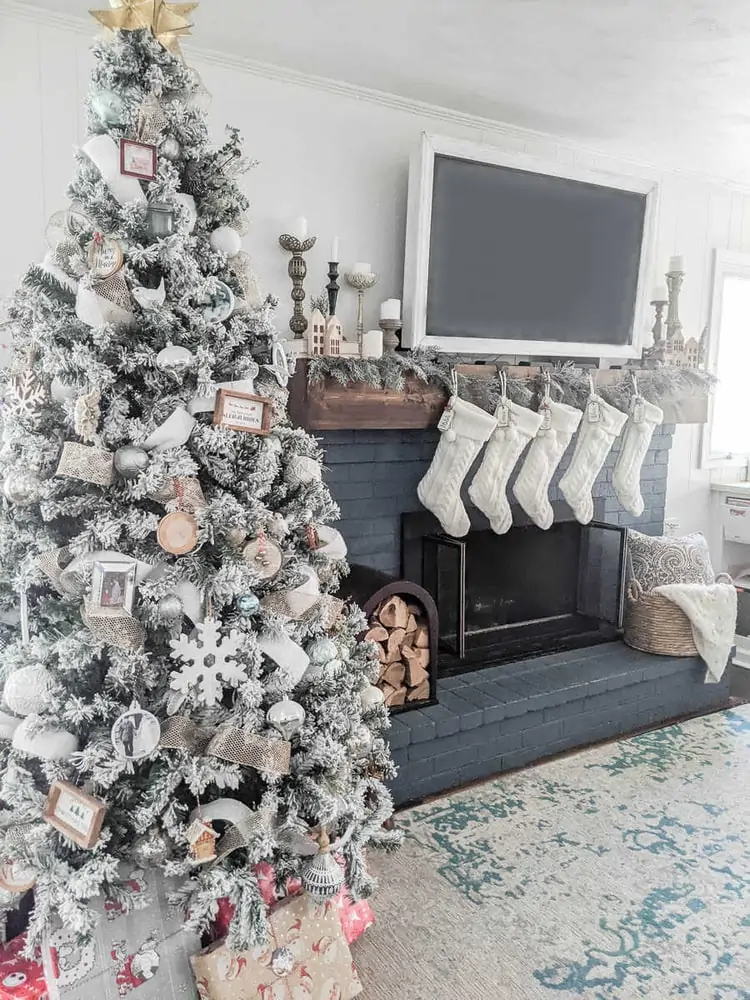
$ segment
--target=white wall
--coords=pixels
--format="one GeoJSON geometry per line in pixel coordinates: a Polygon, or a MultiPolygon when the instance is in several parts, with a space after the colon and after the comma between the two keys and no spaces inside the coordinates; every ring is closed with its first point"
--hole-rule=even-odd
{"type": "MultiPolygon", "coordinates": [[[[657,233],[657,259],[664,262],[675,251],[685,254],[688,271],[681,305],[685,329],[698,334],[707,320],[711,256],[713,247],[750,251],[750,194],[683,173],[665,172],[608,159],[606,150],[595,153],[508,127],[335,84],[302,80],[284,71],[271,74],[254,65],[190,56],[213,96],[211,116],[217,138],[226,122],[242,128],[249,154],[262,162],[245,181],[252,204],[252,229],[244,241],[266,288],[281,296],[280,327],[285,328],[290,309],[287,261],[276,240],[291,218],[305,214],[320,243],[309,255],[308,291],[317,292],[326,284],[326,264],[331,236],[340,235],[342,266],[355,260],[371,261],[381,280],[368,299],[368,325],[374,325],[380,300],[401,294],[408,157],[424,129],[581,164],[658,176],[662,186],[657,233]]],[[[64,191],[72,170],[71,148],[84,137],[83,101],[87,88],[89,34],[48,18],[43,22],[3,8],[0,0],[0,133],[5,151],[0,169],[4,199],[0,245],[0,295],[10,293],[29,260],[42,256],[44,224],[51,212],[65,205],[64,191]]],[[[705,527],[708,519],[708,473],[698,470],[699,428],[680,427],[670,467],[668,513],[685,531],[705,527]]],[[[351,330],[355,299],[350,289],[340,297],[342,318],[351,330]]]]}

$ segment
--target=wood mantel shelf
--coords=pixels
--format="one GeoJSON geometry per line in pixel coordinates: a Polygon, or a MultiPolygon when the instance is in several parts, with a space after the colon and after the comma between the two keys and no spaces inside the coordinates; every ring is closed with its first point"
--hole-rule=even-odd
{"type": "MultiPolygon", "coordinates": [[[[308,382],[307,360],[299,359],[290,383],[289,412],[294,424],[310,431],[347,430],[428,429],[437,425],[448,397],[445,387],[432,383],[426,383],[415,377],[407,378],[405,390],[383,389],[360,383],[342,384],[331,377],[312,385],[308,382]]],[[[707,421],[708,399],[704,393],[661,400],[665,424],[701,424],[707,421]]],[[[495,365],[459,365],[456,370],[461,374],[484,378],[495,378],[495,365]]],[[[620,380],[624,372],[616,370],[593,370],[596,386],[604,386],[620,380]]],[[[515,378],[530,378],[540,373],[537,367],[519,366],[507,368],[508,376],[515,378]]]]}

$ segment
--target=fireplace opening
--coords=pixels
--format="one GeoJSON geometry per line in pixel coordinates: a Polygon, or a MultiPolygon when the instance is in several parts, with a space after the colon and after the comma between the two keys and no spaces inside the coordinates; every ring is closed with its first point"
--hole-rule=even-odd
{"type": "Polygon", "coordinates": [[[402,544],[403,576],[423,586],[436,602],[439,616],[439,647],[438,670],[442,676],[550,652],[583,647],[616,639],[621,623],[624,583],[625,531],[618,526],[596,523],[584,526],[558,517],[547,532],[518,516],[514,525],[505,535],[496,535],[477,511],[472,514],[472,529],[466,537],[458,540],[444,534],[431,513],[419,512],[402,515],[402,544]]]}

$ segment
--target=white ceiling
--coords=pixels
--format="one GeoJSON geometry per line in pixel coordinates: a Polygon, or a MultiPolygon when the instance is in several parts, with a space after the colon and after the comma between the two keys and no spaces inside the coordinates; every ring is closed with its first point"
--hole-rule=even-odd
{"type": "MultiPolygon", "coordinates": [[[[203,0],[195,15],[194,44],[283,66],[526,127],[700,172],[750,181],[750,0],[369,0],[203,0]]],[[[50,9],[81,16],[84,0],[35,0],[50,9]]]]}

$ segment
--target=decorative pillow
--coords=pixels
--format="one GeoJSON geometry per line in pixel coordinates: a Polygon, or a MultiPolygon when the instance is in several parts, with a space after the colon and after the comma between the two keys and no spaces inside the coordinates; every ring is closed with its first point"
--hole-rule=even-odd
{"type": "Polygon", "coordinates": [[[702,533],[698,532],[682,537],[660,536],[649,536],[631,529],[628,533],[628,548],[630,573],[646,592],[658,586],[681,583],[713,584],[715,578],[707,542],[702,533]]]}

